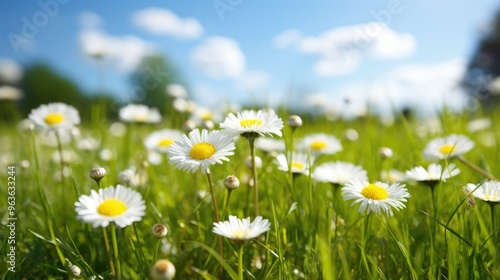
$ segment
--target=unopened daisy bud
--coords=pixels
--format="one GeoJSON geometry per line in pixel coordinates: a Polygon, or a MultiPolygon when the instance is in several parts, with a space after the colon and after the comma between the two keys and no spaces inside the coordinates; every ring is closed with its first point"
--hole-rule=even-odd
{"type": "Polygon", "coordinates": [[[379,153],[380,157],[385,159],[386,158],[391,158],[393,156],[393,152],[390,148],[386,147],[382,147],[379,149],[379,153]]]}
{"type": "Polygon", "coordinates": [[[190,132],[191,131],[196,128],[196,123],[195,125],[194,121],[187,119],[189,120],[186,120],[183,124],[183,130],[186,131],[190,132]]]}
{"type": "Polygon", "coordinates": [[[238,188],[240,183],[238,178],[236,176],[232,175],[231,175],[227,177],[226,178],[224,181],[224,186],[229,190],[233,190],[237,188],[238,188]]]}
{"type": "MultiPolygon", "coordinates": [[[[262,159],[260,157],[256,156],[255,157],[255,164],[257,169],[262,167],[262,159]]],[[[245,159],[245,163],[248,168],[252,168],[252,163],[251,156],[249,156],[245,159]]]]}
{"type": "Polygon", "coordinates": [[[301,117],[297,115],[291,115],[288,120],[288,125],[293,129],[295,129],[302,126],[303,123],[301,117]]]}
{"type": "Polygon", "coordinates": [[[104,168],[100,167],[94,167],[96,168],[92,168],[89,174],[90,178],[91,178],[97,182],[97,183],[106,175],[106,171],[104,168]]]}
{"type": "Polygon", "coordinates": [[[168,230],[166,226],[162,224],[158,223],[152,227],[152,233],[155,237],[160,238],[162,238],[166,236],[168,232],[168,230]]]}
{"type": "Polygon", "coordinates": [[[156,261],[152,268],[151,269],[150,275],[153,280],[169,280],[174,278],[175,274],[175,267],[169,260],[165,259],[161,259],[157,261],[156,261]]]}
{"type": "Polygon", "coordinates": [[[78,275],[79,277],[81,273],[81,269],[78,266],[74,265],[70,265],[69,268],[71,272],[73,275],[78,277],[78,275]]]}

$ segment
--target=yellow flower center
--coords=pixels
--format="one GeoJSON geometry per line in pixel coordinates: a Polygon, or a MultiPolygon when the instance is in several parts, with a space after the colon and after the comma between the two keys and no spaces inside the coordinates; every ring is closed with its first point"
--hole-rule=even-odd
{"type": "Polygon", "coordinates": [[[204,160],[210,158],[216,151],[215,147],[211,144],[206,142],[201,142],[203,143],[198,143],[196,144],[191,148],[190,155],[193,159],[200,160],[204,160]]]}
{"type": "Polygon", "coordinates": [[[489,196],[491,195],[485,195],[484,198],[486,201],[496,201],[498,200],[498,196],[496,195],[489,196]]]}
{"type": "Polygon", "coordinates": [[[147,115],[145,114],[140,114],[135,116],[135,121],[140,122],[145,122],[147,119],[147,115]]]}
{"type": "Polygon", "coordinates": [[[321,150],[327,147],[327,143],[325,141],[317,140],[318,141],[313,141],[310,146],[311,149],[314,150],[321,150]]]}
{"type": "Polygon", "coordinates": [[[455,147],[455,145],[446,144],[442,146],[441,147],[439,150],[441,154],[443,154],[448,155],[452,153],[455,147]]]}
{"type": "Polygon", "coordinates": [[[107,199],[98,206],[97,211],[98,213],[102,215],[111,217],[116,216],[118,216],[124,213],[127,209],[127,208],[126,204],[119,200],[115,199],[107,199]]]}
{"type": "Polygon", "coordinates": [[[232,232],[233,239],[241,240],[246,238],[246,234],[245,230],[241,229],[237,229],[232,232]]]}
{"type": "Polygon", "coordinates": [[[171,143],[172,145],[174,141],[171,139],[162,139],[158,142],[158,146],[163,147],[167,147],[171,145],[171,143]]]}
{"type": "Polygon", "coordinates": [[[365,197],[369,199],[376,200],[385,200],[389,195],[386,189],[380,186],[374,184],[370,184],[368,185],[362,189],[361,194],[365,197]]]}
{"type": "Polygon", "coordinates": [[[304,164],[300,162],[292,162],[291,167],[292,165],[292,169],[295,168],[300,170],[304,169],[304,164]]]}
{"type": "Polygon", "coordinates": [[[209,112],[205,112],[207,113],[202,114],[201,118],[204,120],[212,120],[212,114],[209,112]]]}
{"type": "Polygon", "coordinates": [[[63,115],[59,113],[50,113],[52,114],[48,114],[44,119],[45,122],[50,125],[55,125],[61,123],[65,119],[63,115]]]}
{"type": "Polygon", "coordinates": [[[240,125],[244,128],[250,128],[255,126],[259,126],[263,123],[262,122],[261,120],[257,120],[247,119],[249,120],[244,120],[240,121],[240,125]]]}

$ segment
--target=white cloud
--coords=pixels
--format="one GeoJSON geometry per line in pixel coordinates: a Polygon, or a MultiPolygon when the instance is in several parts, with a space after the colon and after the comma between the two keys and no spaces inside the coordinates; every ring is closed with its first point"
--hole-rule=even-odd
{"type": "Polygon", "coordinates": [[[243,91],[265,89],[269,84],[271,78],[269,74],[267,72],[263,71],[248,71],[243,74],[238,78],[237,83],[237,88],[243,91]]]}
{"type": "Polygon", "coordinates": [[[302,32],[300,30],[296,29],[289,29],[277,35],[274,40],[274,46],[277,48],[282,49],[292,45],[296,44],[301,37],[302,36],[302,32]]]}
{"type": "Polygon", "coordinates": [[[414,108],[420,113],[426,114],[430,113],[434,113],[445,106],[455,109],[461,108],[466,102],[466,96],[460,88],[459,83],[462,78],[466,68],[466,63],[464,59],[455,59],[435,64],[406,65],[395,68],[386,76],[371,83],[361,84],[349,84],[340,89],[337,93],[343,98],[347,97],[350,101],[350,105],[345,108],[345,113],[362,108],[369,102],[374,110],[384,112],[390,111],[394,108],[400,109],[406,106],[414,108]]]}
{"type": "Polygon", "coordinates": [[[214,36],[206,39],[199,45],[193,49],[190,55],[191,60],[196,67],[207,75],[213,78],[233,78],[241,76],[244,72],[246,67],[246,59],[237,42],[232,39],[224,37],[214,36]]]}
{"type": "Polygon", "coordinates": [[[78,18],[81,25],[88,28],[95,28],[100,26],[104,23],[103,22],[102,18],[97,14],[91,11],[85,11],[81,13],[80,12],[79,18],[78,18]]]}
{"type": "Polygon", "coordinates": [[[81,32],[79,37],[81,46],[84,52],[88,54],[101,53],[105,55],[106,60],[110,61],[110,65],[114,66],[118,69],[124,71],[131,71],[135,69],[144,57],[154,52],[155,50],[154,44],[143,40],[135,36],[130,35],[117,37],[109,35],[103,31],[94,29],[86,29],[81,32]]]}
{"type": "Polygon", "coordinates": [[[199,21],[194,18],[181,18],[170,10],[158,8],[147,8],[134,13],[132,20],[135,25],[151,33],[161,35],[167,35],[179,39],[195,39],[200,37],[203,33],[203,28],[199,21]]]}
{"type": "Polygon", "coordinates": [[[334,28],[326,31],[318,36],[304,36],[300,37],[299,31],[286,31],[277,36],[274,43],[280,46],[287,46],[291,44],[295,44],[299,52],[307,54],[316,55],[318,59],[314,66],[314,72],[320,76],[334,76],[350,74],[356,71],[363,59],[367,57],[385,59],[395,59],[409,56],[416,50],[416,41],[412,34],[406,33],[399,33],[383,24],[375,22],[370,23],[334,28]]]}

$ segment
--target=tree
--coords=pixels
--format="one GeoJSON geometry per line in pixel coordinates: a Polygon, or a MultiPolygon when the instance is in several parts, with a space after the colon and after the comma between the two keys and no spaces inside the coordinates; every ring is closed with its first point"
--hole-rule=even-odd
{"type": "Polygon", "coordinates": [[[477,48],[468,65],[466,74],[463,83],[465,87],[471,96],[479,100],[488,110],[500,103],[500,16],[500,9],[495,15],[493,20],[480,41],[477,48]]]}

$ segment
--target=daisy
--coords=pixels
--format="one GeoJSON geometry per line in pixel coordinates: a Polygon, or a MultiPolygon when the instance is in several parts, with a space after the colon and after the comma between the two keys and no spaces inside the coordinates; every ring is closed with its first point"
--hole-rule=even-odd
{"type": "Polygon", "coordinates": [[[217,234],[236,241],[244,241],[249,240],[255,238],[259,236],[270,229],[271,224],[268,219],[264,219],[260,216],[256,217],[254,221],[250,223],[250,218],[240,219],[235,216],[229,215],[229,221],[225,221],[216,223],[213,223],[214,227],[212,231],[217,234]]]}
{"type": "Polygon", "coordinates": [[[334,154],[342,150],[341,142],[334,136],[321,133],[316,134],[312,134],[307,136],[303,138],[299,146],[302,150],[309,151],[314,154],[334,154]]]}
{"type": "Polygon", "coordinates": [[[211,131],[195,129],[193,131],[177,140],[167,149],[167,154],[169,158],[169,163],[175,165],[176,169],[179,169],[193,173],[201,168],[203,174],[209,172],[209,166],[217,163],[221,164],[223,160],[228,161],[230,160],[226,157],[234,154],[233,150],[235,149],[233,138],[222,132],[217,130],[211,131]]]}
{"type": "MultiPolygon", "coordinates": [[[[292,173],[296,174],[300,174],[309,175],[309,162],[312,164],[314,161],[314,157],[307,155],[309,154],[297,152],[293,152],[292,156],[291,169],[292,173]]],[[[278,166],[278,169],[287,172],[289,171],[287,158],[285,154],[280,153],[275,157],[275,162],[278,166]]]]}
{"type": "Polygon", "coordinates": [[[121,121],[132,123],[156,123],[160,122],[162,118],[159,112],[156,108],[151,108],[145,105],[139,104],[129,104],[119,110],[119,117],[121,121]]]}
{"type": "Polygon", "coordinates": [[[44,129],[70,129],[76,125],[80,124],[80,117],[78,111],[73,107],[69,105],[62,103],[48,103],[50,104],[45,104],[33,109],[29,115],[29,119],[31,119],[35,124],[35,125],[44,129]]]}
{"type": "Polygon", "coordinates": [[[443,138],[438,138],[433,140],[429,142],[423,152],[426,157],[430,159],[437,160],[447,159],[446,158],[459,156],[466,153],[471,150],[475,146],[474,142],[464,135],[459,135],[453,134],[443,138]]]}
{"type": "Polygon", "coordinates": [[[470,183],[466,185],[466,189],[475,197],[484,201],[495,204],[500,202],[500,182],[496,181],[487,181],[479,185],[471,184],[470,183]]]}
{"type": "Polygon", "coordinates": [[[246,110],[242,112],[238,112],[236,116],[231,112],[220,126],[225,132],[232,136],[243,135],[241,136],[255,138],[260,136],[264,136],[264,134],[275,134],[281,137],[282,135],[281,130],[284,126],[282,119],[277,116],[274,112],[268,112],[260,110],[256,112],[252,110],[246,110]]]}
{"type": "Polygon", "coordinates": [[[284,152],[286,148],[285,143],[283,139],[265,138],[257,138],[255,142],[255,147],[260,150],[269,153],[284,152]]]}
{"type": "Polygon", "coordinates": [[[116,188],[112,186],[104,189],[99,189],[98,192],[91,190],[91,195],[82,195],[75,204],[75,208],[77,215],[77,219],[87,223],[91,223],[95,227],[107,227],[112,221],[118,226],[122,228],[142,219],[145,214],[146,207],[141,195],[135,191],[117,184],[116,188]]]}
{"type": "Polygon", "coordinates": [[[394,169],[389,169],[391,170],[382,170],[380,173],[380,178],[384,181],[393,183],[397,182],[401,182],[406,180],[406,174],[398,170],[394,169]]]}
{"type": "Polygon", "coordinates": [[[404,184],[394,183],[390,185],[385,183],[379,182],[369,183],[366,181],[362,181],[355,179],[346,184],[346,186],[342,188],[342,195],[345,200],[355,199],[351,205],[361,202],[359,210],[360,213],[366,210],[368,215],[372,211],[380,215],[382,209],[389,217],[393,215],[392,207],[399,210],[405,207],[404,203],[410,195],[407,191],[404,184]]]}
{"type": "Polygon", "coordinates": [[[166,153],[169,146],[174,143],[177,139],[181,138],[183,134],[179,131],[170,129],[162,129],[164,130],[159,130],[149,134],[145,140],[145,145],[148,150],[157,152],[162,153],[166,153]]]}
{"type": "Polygon", "coordinates": [[[368,181],[367,173],[362,167],[348,162],[337,161],[335,162],[330,162],[324,163],[318,166],[314,169],[313,176],[314,180],[318,182],[330,183],[336,185],[343,185],[352,180],[357,179],[361,181],[368,181]]]}
{"type": "Polygon", "coordinates": [[[443,169],[443,167],[439,164],[433,163],[428,166],[427,170],[421,166],[414,167],[410,170],[406,171],[406,177],[411,180],[417,181],[418,182],[422,182],[431,186],[436,185],[440,181],[446,182],[446,180],[459,174],[460,170],[456,168],[455,164],[451,164],[447,167],[443,169]]]}

